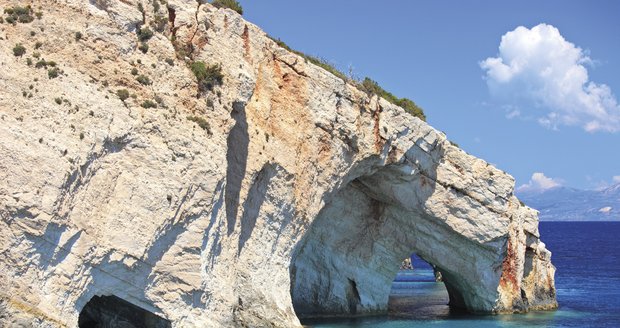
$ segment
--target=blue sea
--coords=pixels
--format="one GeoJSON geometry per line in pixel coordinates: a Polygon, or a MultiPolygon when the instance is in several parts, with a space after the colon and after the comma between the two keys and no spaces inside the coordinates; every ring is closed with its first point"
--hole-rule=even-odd
{"type": "Polygon", "coordinates": [[[306,325],[318,328],[372,327],[381,328],[426,327],[577,327],[620,327],[620,222],[540,222],[540,229],[542,239],[553,253],[552,260],[557,269],[555,277],[559,309],[555,311],[508,315],[473,315],[451,311],[447,304],[448,298],[443,284],[434,282],[432,268],[419,260],[413,262],[416,270],[412,272],[400,271],[392,287],[389,307],[398,309],[398,314],[349,319],[340,319],[301,321],[306,325]]]}

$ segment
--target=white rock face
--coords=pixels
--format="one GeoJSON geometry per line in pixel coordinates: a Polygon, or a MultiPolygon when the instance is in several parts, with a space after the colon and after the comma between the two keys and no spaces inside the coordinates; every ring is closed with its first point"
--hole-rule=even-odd
{"type": "MultiPolygon", "coordinates": [[[[156,12],[151,2],[143,1],[144,19],[135,1],[124,0],[40,1],[43,16],[30,23],[2,24],[0,50],[0,326],[77,327],[80,311],[94,296],[113,295],[169,320],[173,327],[300,326],[298,316],[366,313],[386,310],[389,287],[402,260],[414,251],[441,269],[453,304],[477,312],[511,312],[555,308],[554,267],[538,233],[537,214],[513,197],[514,180],[509,175],[451,145],[443,134],[384,100],[364,94],[333,75],[278,46],[258,28],[230,10],[186,0],[170,0],[156,12]],[[185,61],[198,60],[222,66],[223,84],[199,93],[196,80],[185,61]],[[163,19],[163,27],[148,42],[148,53],[140,52],[136,32],[143,19],[147,25],[163,19]],[[35,51],[47,61],[55,61],[63,74],[50,79],[45,68],[36,68],[35,51]],[[17,58],[11,49],[19,42],[26,47],[26,55],[17,58]],[[131,72],[133,68],[153,82],[142,86],[131,72]],[[123,102],[115,94],[121,88],[134,95],[123,102]],[[140,107],[146,99],[158,104],[156,109],[140,107]]],[[[0,11],[21,2],[1,0],[0,11]]]]}

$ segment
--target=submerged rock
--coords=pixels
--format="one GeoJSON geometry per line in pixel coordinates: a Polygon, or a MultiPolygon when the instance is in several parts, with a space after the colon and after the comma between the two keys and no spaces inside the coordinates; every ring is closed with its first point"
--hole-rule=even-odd
{"type": "Polygon", "coordinates": [[[411,258],[405,258],[407,259],[403,260],[400,266],[400,270],[413,270],[414,268],[412,264],[411,258]]]}
{"type": "Polygon", "coordinates": [[[391,282],[403,258],[415,251],[441,270],[452,304],[476,312],[516,312],[557,307],[550,253],[539,239],[537,213],[521,204],[513,194],[514,178],[450,144],[445,135],[393,104],[369,95],[278,45],[235,12],[188,0],[169,0],[166,6],[153,7],[151,2],[108,0],[43,2],[41,19],[3,27],[0,49],[0,326],[77,327],[80,314],[95,297],[112,296],[142,309],[176,327],[263,326],[298,327],[300,316],[361,314],[386,311],[391,282]],[[220,66],[223,79],[202,79],[199,86],[189,64],[200,60],[215,72],[220,66]],[[26,61],[35,52],[57,67],[56,76],[26,61]],[[25,56],[14,57],[12,49],[17,42],[27,47],[25,56]],[[148,25],[155,34],[145,41],[147,32],[135,33],[148,25]]]}

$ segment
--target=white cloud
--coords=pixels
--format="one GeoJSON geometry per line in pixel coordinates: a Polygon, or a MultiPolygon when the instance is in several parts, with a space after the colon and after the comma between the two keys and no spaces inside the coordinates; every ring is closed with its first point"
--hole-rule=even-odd
{"type": "Polygon", "coordinates": [[[524,184],[517,188],[517,191],[521,192],[536,191],[545,191],[562,185],[561,180],[557,179],[550,178],[545,176],[544,173],[534,172],[530,180],[527,184],[524,184]]]}
{"type": "Polygon", "coordinates": [[[618,176],[613,176],[612,180],[614,184],[615,183],[620,183],[620,175],[618,176]]]}
{"type": "Polygon", "coordinates": [[[506,118],[511,119],[520,116],[521,114],[520,110],[516,109],[511,111],[506,114],[506,118]]]}
{"type": "Polygon", "coordinates": [[[486,73],[486,81],[492,95],[501,101],[517,107],[522,111],[534,111],[539,123],[554,130],[561,125],[581,126],[585,130],[591,132],[599,131],[616,132],[620,131],[620,106],[610,88],[604,84],[599,84],[589,81],[588,72],[584,64],[591,64],[592,60],[586,55],[582,49],[565,40],[556,27],[544,23],[530,29],[520,26],[502,36],[498,56],[488,58],[479,64],[486,73]]]}

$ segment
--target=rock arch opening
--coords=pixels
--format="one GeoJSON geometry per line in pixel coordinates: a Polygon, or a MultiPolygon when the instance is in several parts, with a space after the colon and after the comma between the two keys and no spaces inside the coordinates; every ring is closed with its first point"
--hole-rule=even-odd
{"type": "Polygon", "coordinates": [[[449,301],[449,296],[446,288],[443,282],[441,273],[433,264],[429,263],[415,254],[404,260],[400,267],[392,284],[388,304],[388,312],[390,315],[414,317],[419,319],[429,317],[446,316],[450,314],[449,301]]]}
{"type": "Polygon", "coordinates": [[[482,243],[462,235],[444,218],[433,215],[429,207],[435,202],[426,202],[437,192],[447,192],[436,190],[433,172],[420,172],[411,164],[394,164],[371,170],[353,179],[332,196],[316,217],[308,231],[295,248],[290,266],[291,294],[294,309],[298,317],[303,318],[334,316],[353,316],[387,312],[391,286],[403,259],[414,252],[435,265],[442,274],[451,307],[464,308],[472,312],[489,312],[495,308],[498,293],[497,288],[501,274],[502,252],[507,239],[482,243]]]}
{"type": "Polygon", "coordinates": [[[135,328],[171,328],[171,322],[155,314],[115,296],[94,296],[84,307],[79,315],[78,323],[78,327],[83,328],[105,328],[112,327],[135,328]]]}

